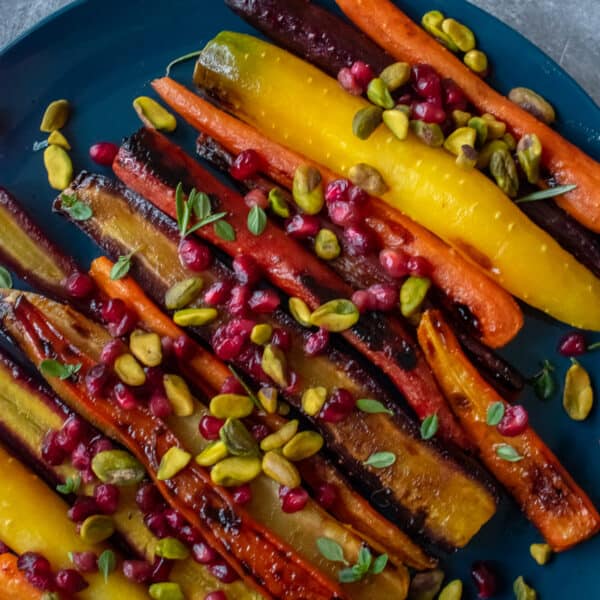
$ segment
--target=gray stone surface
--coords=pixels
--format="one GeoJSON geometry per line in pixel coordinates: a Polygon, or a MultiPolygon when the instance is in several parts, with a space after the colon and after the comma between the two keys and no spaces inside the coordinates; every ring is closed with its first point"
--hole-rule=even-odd
{"type": "MultiPolygon", "coordinates": [[[[474,4],[488,11],[518,30],[544,50],[580,82],[595,100],[600,104],[600,69],[597,64],[600,57],[600,0],[472,0],[474,4]]],[[[0,0],[0,48],[8,43],[24,30],[55,10],[69,3],[71,0],[0,0]]]]}

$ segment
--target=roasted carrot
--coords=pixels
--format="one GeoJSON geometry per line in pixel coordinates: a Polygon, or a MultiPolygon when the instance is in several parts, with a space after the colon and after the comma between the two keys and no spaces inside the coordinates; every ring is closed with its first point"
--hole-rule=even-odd
{"type": "Polygon", "coordinates": [[[503,437],[496,427],[487,425],[486,417],[489,406],[498,402],[508,405],[482,378],[463,353],[456,338],[438,311],[428,311],[423,316],[418,331],[420,344],[432,368],[451,403],[453,409],[478,449],[481,460],[513,496],[526,515],[544,536],[550,545],[557,551],[565,550],[597,533],[600,529],[600,516],[588,496],[575,482],[556,457],[529,425],[523,433],[514,437],[503,437]],[[511,460],[506,460],[498,449],[508,449],[511,453],[511,460]]]}
{"type": "Polygon", "coordinates": [[[42,600],[44,593],[30,584],[26,579],[24,573],[17,568],[17,556],[9,553],[5,553],[0,556],[0,588],[2,591],[2,598],[5,600],[42,600]]]}
{"type": "MultiPolygon", "coordinates": [[[[492,347],[501,347],[510,341],[520,329],[523,323],[523,316],[517,304],[509,294],[436,236],[407,217],[391,209],[378,199],[372,197],[366,222],[375,230],[384,246],[391,247],[402,246],[403,251],[416,256],[424,256],[434,267],[432,277],[435,284],[455,302],[467,305],[478,321],[483,342],[492,347]]],[[[337,178],[334,173],[262,135],[258,130],[225,113],[170,78],[163,78],[154,81],[152,85],[162,99],[195,128],[210,135],[230,151],[237,154],[244,150],[251,148],[259,152],[268,168],[268,175],[282,185],[289,186],[296,168],[302,164],[311,164],[320,170],[326,184],[337,178]]]]}
{"type": "Polygon", "coordinates": [[[482,113],[488,113],[505,122],[516,135],[537,134],[543,146],[543,162],[559,184],[574,184],[578,187],[571,192],[556,199],[560,206],[588,228],[596,232],[600,231],[600,164],[565,139],[559,134],[489,86],[485,81],[470,70],[456,57],[395,6],[390,0],[336,0],[337,4],[354,23],[396,59],[414,63],[429,63],[445,77],[450,77],[458,84],[469,99],[482,113]]]}

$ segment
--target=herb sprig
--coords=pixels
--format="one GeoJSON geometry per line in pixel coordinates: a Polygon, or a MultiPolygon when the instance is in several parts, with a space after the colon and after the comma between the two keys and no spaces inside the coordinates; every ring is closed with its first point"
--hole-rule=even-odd
{"type": "Polygon", "coordinates": [[[0,265],[0,287],[9,289],[13,287],[13,282],[12,277],[9,271],[4,267],[0,265]]]}
{"type": "Polygon", "coordinates": [[[79,372],[82,366],[82,363],[70,364],[64,364],[54,359],[46,359],[41,362],[39,368],[43,374],[52,377],[57,377],[62,380],[66,380],[72,377],[79,372]]]}
{"type": "Polygon", "coordinates": [[[338,578],[341,583],[351,583],[360,581],[369,574],[378,575],[385,569],[388,561],[388,555],[384,554],[380,555],[374,559],[372,553],[366,546],[362,546],[359,551],[357,562],[353,566],[345,559],[343,549],[335,540],[325,537],[317,538],[317,545],[320,552],[327,560],[341,563],[346,566],[338,572],[338,578]]]}
{"type": "Polygon", "coordinates": [[[576,189],[577,185],[572,184],[568,185],[563,185],[550,188],[543,190],[537,191],[515,200],[516,205],[517,204],[532,202],[552,198],[572,191],[576,189]]]}
{"type": "Polygon", "coordinates": [[[545,400],[549,399],[553,394],[556,388],[556,384],[553,375],[555,368],[551,362],[547,360],[543,361],[541,370],[533,376],[531,382],[533,385],[534,390],[536,394],[540,399],[545,400]]]}
{"type": "Polygon", "coordinates": [[[115,570],[116,566],[116,556],[112,550],[106,550],[101,553],[98,559],[98,569],[103,576],[105,584],[107,582],[109,574],[115,570]]]}
{"type": "Polygon", "coordinates": [[[366,466],[371,466],[375,468],[385,468],[390,466],[395,463],[397,458],[395,454],[391,452],[387,452],[378,452],[371,454],[367,460],[362,463],[366,466]]]}
{"type": "Polygon", "coordinates": [[[113,266],[110,272],[110,280],[119,280],[125,277],[129,273],[131,266],[131,260],[133,256],[137,250],[134,250],[126,255],[119,256],[118,260],[116,262],[113,266]]]}
{"type": "Polygon", "coordinates": [[[393,411],[387,408],[384,404],[377,400],[368,398],[358,399],[356,404],[357,408],[363,412],[371,414],[375,414],[382,413],[386,414],[393,415],[393,411]]]}
{"type": "Polygon", "coordinates": [[[60,493],[66,495],[73,493],[75,493],[79,490],[81,483],[81,476],[77,474],[78,475],[72,476],[68,476],[63,484],[56,485],[56,490],[60,493]]]}

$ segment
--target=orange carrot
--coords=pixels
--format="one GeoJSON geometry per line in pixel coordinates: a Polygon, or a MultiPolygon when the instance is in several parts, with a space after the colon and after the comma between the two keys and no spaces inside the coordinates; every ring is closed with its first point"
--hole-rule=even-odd
{"type": "Polygon", "coordinates": [[[456,57],[402,12],[390,0],[335,0],[343,12],[361,29],[396,59],[413,63],[428,63],[446,77],[450,77],[458,84],[469,99],[482,113],[489,113],[507,124],[518,137],[527,134],[537,134],[543,146],[543,163],[559,184],[577,184],[576,190],[557,198],[558,204],[584,225],[593,231],[600,233],[600,164],[546,125],[496,91],[469,69],[456,57]]]}
{"type": "Polygon", "coordinates": [[[0,554],[0,595],[3,600],[41,600],[43,596],[43,592],[32,586],[27,580],[24,573],[17,568],[17,557],[9,553],[0,554]]]}
{"type": "MultiPolygon", "coordinates": [[[[510,295],[436,236],[410,219],[390,208],[378,199],[372,198],[366,222],[377,234],[385,246],[394,247],[401,246],[406,253],[425,257],[434,266],[432,278],[435,284],[455,302],[466,305],[478,320],[482,336],[482,341],[491,347],[501,347],[510,341],[522,327],[523,317],[518,305],[510,295]]],[[[195,128],[210,135],[230,151],[237,154],[246,149],[251,148],[259,152],[268,166],[268,174],[282,185],[289,186],[296,168],[311,161],[268,139],[255,129],[211,105],[183,86],[169,78],[154,80],[152,85],[162,99],[195,128]]],[[[313,165],[320,170],[325,183],[336,179],[336,175],[319,165],[313,165]]]]}

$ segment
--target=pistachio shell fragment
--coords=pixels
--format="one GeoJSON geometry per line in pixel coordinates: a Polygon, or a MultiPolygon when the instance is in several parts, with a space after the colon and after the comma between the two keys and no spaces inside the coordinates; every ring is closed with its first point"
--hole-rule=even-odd
{"type": "Polygon", "coordinates": [[[517,158],[526,176],[529,183],[535,184],[539,181],[540,175],[540,169],[542,154],[542,146],[537,134],[527,134],[521,137],[517,146],[517,158]]]}
{"type": "Polygon", "coordinates": [[[165,293],[165,305],[168,310],[176,310],[183,309],[197,299],[203,287],[203,280],[199,277],[191,277],[175,284],[165,293]]]}
{"type": "Polygon", "coordinates": [[[161,460],[157,474],[157,478],[159,481],[163,481],[171,479],[186,467],[190,461],[192,457],[189,453],[182,449],[174,446],[169,449],[163,456],[161,460]]]}
{"type": "Polygon", "coordinates": [[[268,342],[272,337],[273,331],[273,327],[266,323],[262,323],[254,326],[251,332],[250,336],[251,342],[258,345],[262,345],[268,342]]]}
{"type": "Polygon", "coordinates": [[[66,150],[71,150],[71,146],[65,136],[59,131],[55,130],[48,137],[47,141],[49,145],[55,145],[61,147],[66,150]]]}
{"type": "Polygon", "coordinates": [[[145,475],[145,470],[143,466],[134,456],[123,450],[115,450],[117,449],[100,452],[93,457],[91,464],[92,470],[99,480],[105,483],[113,484],[122,487],[135,485],[141,481],[145,475]]]}
{"type": "Polygon", "coordinates": [[[159,540],[155,546],[155,554],[160,557],[170,560],[183,560],[189,557],[190,553],[187,547],[177,539],[172,537],[167,537],[159,540]]]}
{"type": "Polygon", "coordinates": [[[367,90],[367,96],[372,103],[384,109],[389,109],[393,108],[395,103],[385,82],[380,78],[373,78],[369,84],[367,90]]]}
{"type": "Polygon", "coordinates": [[[173,132],[177,126],[177,122],[174,116],[161,105],[152,98],[145,96],[140,96],[133,101],[133,105],[134,109],[142,121],[147,127],[162,131],[173,132]]]}
{"type": "Polygon", "coordinates": [[[195,458],[196,463],[204,467],[211,467],[227,457],[229,453],[226,445],[223,440],[217,440],[207,445],[195,458]]]}
{"type": "Polygon", "coordinates": [[[194,400],[190,390],[184,379],[178,375],[172,374],[165,374],[163,377],[163,384],[166,395],[170,403],[175,416],[183,417],[191,415],[194,411],[194,400]]]}
{"type": "Polygon", "coordinates": [[[371,195],[380,196],[386,193],[390,189],[383,177],[377,169],[365,163],[360,163],[351,167],[348,171],[348,177],[353,184],[360,187],[371,195]]]}
{"type": "Polygon", "coordinates": [[[323,438],[319,433],[312,431],[304,431],[297,434],[285,444],[282,451],[285,458],[294,462],[303,460],[317,454],[323,446],[324,442],[323,438]]]}
{"type": "Polygon", "coordinates": [[[209,408],[212,415],[222,419],[231,418],[241,419],[247,417],[253,412],[254,406],[252,400],[249,396],[234,394],[219,394],[211,399],[209,408]]]}
{"type": "Polygon", "coordinates": [[[277,412],[278,404],[278,392],[276,388],[272,387],[263,387],[257,392],[257,397],[261,406],[267,414],[274,414],[277,412]]]}
{"type": "Polygon", "coordinates": [[[297,431],[299,423],[298,420],[291,420],[275,432],[265,437],[260,444],[260,448],[265,452],[280,448],[293,438],[297,431]]]}
{"type": "Polygon", "coordinates": [[[556,114],[554,109],[551,104],[540,95],[528,88],[524,87],[518,87],[511,90],[507,96],[510,100],[535,117],[546,124],[551,125],[556,119],[556,114]]]}
{"type": "Polygon", "coordinates": [[[268,193],[268,198],[270,209],[277,215],[283,218],[287,218],[290,216],[290,212],[284,193],[278,188],[274,188],[268,193]]]}
{"type": "Polygon", "coordinates": [[[396,109],[383,111],[383,121],[397,139],[404,140],[408,137],[409,125],[409,120],[408,116],[404,111],[396,109]]]}
{"type": "Polygon", "coordinates": [[[50,145],[45,150],[43,155],[44,163],[47,173],[50,186],[54,189],[62,191],[69,187],[73,179],[73,165],[71,159],[63,147],[56,145],[50,145]]]}
{"type": "Polygon", "coordinates": [[[308,165],[301,165],[296,170],[294,174],[292,194],[295,202],[304,213],[311,215],[316,215],[322,210],[325,201],[321,174],[315,167],[308,165]]]}
{"type": "Polygon", "coordinates": [[[135,387],[142,386],[146,381],[146,375],[142,367],[133,355],[129,353],[125,353],[116,359],[113,367],[117,375],[122,382],[128,385],[135,387]]]}
{"type": "Polygon", "coordinates": [[[552,548],[546,543],[536,543],[530,545],[530,553],[532,557],[538,565],[542,566],[548,563],[553,553],[552,548]]]}
{"type": "Polygon", "coordinates": [[[302,299],[295,297],[291,297],[288,304],[290,313],[298,323],[304,327],[310,327],[311,325],[310,318],[311,312],[307,304],[302,300],[302,299]]]}
{"type": "Polygon", "coordinates": [[[467,169],[474,168],[476,165],[478,160],[479,154],[472,146],[467,145],[463,145],[456,159],[456,163],[459,167],[467,169]]]}
{"type": "Polygon", "coordinates": [[[275,451],[269,451],[263,456],[262,463],[262,470],[266,475],[278,483],[291,489],[298,487],[301,483],[300,475],[296,467],[289,461],[279,453],[275,451]]]}
{"type": "Polygon", "coordinates": [[[444,142],[444,135],[440,126],[435,123],[425,123],[424,121],[416,120],[412,120],[410,123],[410,127],[413,133],[423,142],[429,146],[434,147],[441,147],[444,142]]]}
{"type": "Polygon", "coordinates": [[[563,407],[571,419],[578,421],[583,421],[588,417],[594,402],[593,392],[589,375],[579,362],[574,361],[566,375],[563,397],[563,407]]]}
{"type": "Polygon", "coordinates": [[[287,362],[284,353],[277,347],[271,344],[267,344],[264,349],[261,362],[261,366],[264,372],[280,387],[284,388],[288,387],[287,370],[287,362]]]}
{"type": "Polygon", "coordinates": [[[444,16],[440,11],[434,10],[425,14],[422,18],[421,22],[424,29],[446,47],[453,52],[458,52],[459,49],[450,37],[442,29],[442,24],[444,20],[444,16]]]}
{"type": "Polygon", "coordinates": [[[476,135],[477,143],[480,147],[484,145],[488,138],[488,125],[487,121],[480,117],[472,117],[468,123],[468,127],[475,129],[476,135]]]}
{"type": "Polygon", "coordinates": [[[129,347],[131,352],[143,365],[151,367],[160,365],[162,361],[162,348],[161,339],[159,335],[153,332],[148,332],[140,330],[136,330],[131,334],[129,347]]]}
{"type": "Polygon", "coordinates": [[[303,411],[310,416],[315,416],[319,414],[325,403],[327,398],[327,388],[320,386],[319,386],[306,389],[302,396],[301,402],[303,411]]]}
{"type": "Polygon", "coordinates": [[[516,600],[537,600],[537,594],[535,590],[526,584],[522,576],[519,576],[515,581],[513,585],[513,589],[515,596],[516,600]]]}
{"type": "Polygon", "coordinates": [[[358,111],[353,118],[352,129],[355,136],[362,140],[368,139],[381,123],[382,121],[383,110],[376,106],[368,106],[358,111]]]}
{"type": "Polygon", "coordinates": [[[462,52],[468,52],[474,49],[476,44],[474,33],[469,28],[452,18],[446,18],[441,25],[442,30],[462,52]]]}
{"type": "Polygon", "coordinates": [[[221,461],[214,466],[211,471],[211,480],[217,485],[228,487],[238,486],[248,482],[259,476],[262,468],[261,459],[255,456],[240,456],[227,458],[221,461]]]}
{"type": "Polygon", "coordinates": [[[319,258],[326,260],[333,260],[339,257],[341,250],[338,238],[334,232],[327,228],[323,228],[318,233],[315,239],[314,248],[315,248],[315,252],[319,258]]]}
{"type": "Polygon", "coordinates": [[[40,126],[40,131],[50,133],[63,128],[67,122],[71,111],[69,102],[64,99],[51,102],[45,110],[40,126]]]}
{"type": "Polygon", "coordinates": [[[453,580],[445,586],[438,597],[438,600],[461,600],[463,591],[463,585],[461,580],[453,580]]]}
{"type": "Polygon", "coordinates": [[[487,55],[483,52],[479,50],[473,49],[466,53],[463,59],[466,66],[474,72],[480,75],[484,75],[488,69],[488,60],[487,55]]]}
{"type": "Polygon", "coordinates": [[[409,276],[403,284],[400,291],[400,306],[402,315],[406,317],[410,317],[416,314],[419,310],[431,286],[431,281],[427,278],[415,276],[409,276]]]}
{"type": "Polygon", "coordinates": [[[492,155],[490,161],[490,172],[494,177],[499,188],[507,195],[513,199],[517,196],[519,188],[519,181],[517,169],[514,160],[511,155],[507,150],[497,150],[492,155]]]}
{"type": "Polygon", "coordinates": [[[211,323],[218,318],[218,309],[210,308],[189,308],[180,310],[174,313],[173,320],[176,324],[183,327],[194,326],[203,326],[211,323]]]}
{"type": "Polygon", "coordinates": [[[245,456],[258,455],[258,445],[255,439],[241,421],[237,419],[227,419],[226,423],[224,424],[219,433],[221,441],[225,444],[229,454],[236,456],[245,456]]]}
{"type": "Polygon", "coordinates": [[[149,586],[148,592],[152,600],[185,600],[184,595],[179,584],[170,582],[163,582],[161,583],[155,583],[149,586]]]}
{"type": "Polygon", "coordinates": [[[458,156],[461,152],[463,144],[474,148],[477,135],[476,129],[470,127],[462,127],[457,129],[448,136],[444,143],[444,148],[456,156],[458,156]]]}
{"type": "Polygon", "coordinates": [[[92,515],[84,520],[80,529],[80,537],[86,542],[90,544],[97,544],[108,539],[108,538],[112,536],[115,530],[113,519],[106,515],[92,515]]]}
{"type": "Polygon", "coordinates": [[[509,150],[508,146],[504,140],[495,140],[490,142],[489,142],[481,149],[477,163],[477,167],[480,169],[484,169],[488,168],[490,163],[491,157],[496,151],[501,150],[509,150]]]}
{"type": "Polygon", "coordinates": [[[410,81],[411,68],[409,64],[404,62],[397,62],[388,66],[381,72],[379,77],[384,83],[389,91],[393,92],[410,81]]]}

